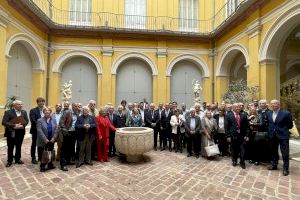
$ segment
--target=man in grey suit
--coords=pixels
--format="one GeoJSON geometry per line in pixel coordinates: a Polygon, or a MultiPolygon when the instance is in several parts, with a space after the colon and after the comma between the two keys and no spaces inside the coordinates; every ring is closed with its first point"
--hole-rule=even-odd
{"type": "MultiPolygon", "coordinates": [[[[54,144],[56,140],[58,135],[57,128],[57,124],[56,120],[51,117],[52,110],[51,109],[46,107],[43,110],[44,117],[38,119],[36,126],[37,126],[37,138],[38,154],[38,158],[41,162],[40,167],[40,171],[42,172],[46,171],[46,163],[42,163],[42,155],[44,150],[51,151],[53,151],[54,147],[54,144]]],[[[48,169],[54,169],[55,167],[52,162],[52,160],[50,160],[48,164],[48,169]]]]}
{"type": "Polygon", "coordinates": [[[201,146],[201,137],[202,127],[200,117],[196,115],[195,110],[193,107],[191,110],[190,108],[190,114],[186,119],[185,125],[187,142],[187,150],[188,154],[187,157],[189,157],[193,155],[193,151],[197,159],[198,158],[199,158],[201,146]]]}

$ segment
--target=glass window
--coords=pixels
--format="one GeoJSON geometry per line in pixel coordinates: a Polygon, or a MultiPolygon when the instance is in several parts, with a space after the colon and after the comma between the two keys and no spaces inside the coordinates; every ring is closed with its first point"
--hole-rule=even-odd
{"type": "Polygon", "coordinates": [[[179,29],[180,31],[195,32],[198,30],[198,0],[180,0],[179,3],[179,29]]]}
{"type": "Polygon", "coordinates": [[[238,0],[227,0],[226,7],[226,18],[228,17],[233,13],[234,13],[238,5],[238,0]]]}
{"type": "Polygon", "coordinates": [[[70,24],[79,25],[90,25],[91,19],[91,8],[92,0],[70,0],[70,24]]]}
{"type": "Polygon", "coordinates": [[[146,0],[125,0],[125,20],[126,28],[139,29],[143,29],[145,28],[146,20],[146,0]]]}

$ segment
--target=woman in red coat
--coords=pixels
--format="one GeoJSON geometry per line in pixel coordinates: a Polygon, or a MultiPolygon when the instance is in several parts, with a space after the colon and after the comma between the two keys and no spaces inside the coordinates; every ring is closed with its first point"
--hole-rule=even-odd
{"type": "Polygon", "coordinates": [[[103,108],[101,108],[99,112],[99,116],[96,117],[96,124],[97,132],[96,136],[97,148],[97,155],[98,161],[102,162],[100,161],[108,162],[108,155],[109,137],[109,130],[115,131],[116,130],[115,128],[110,122],[109,118],[107,117],[105,112],[103,108]]]}

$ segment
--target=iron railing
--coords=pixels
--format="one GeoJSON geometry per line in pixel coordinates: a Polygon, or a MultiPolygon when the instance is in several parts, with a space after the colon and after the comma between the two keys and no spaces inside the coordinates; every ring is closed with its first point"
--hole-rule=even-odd
{"type": "Polygon", "coordinates": [[[50,25],[62,28],[74,28],[95,29],[128,31],[149,32],[165,32],[185,34],[208,35],[217,29],[229,18],[236,13],[236,12],[242,5],[249,0],[229,0],[210,18],[206,20],[196,20],[176,18],[165,16],[143,16],[131,15],[117,14],[105,12],[80,12],[60,9],[54,6],[51,0],[22,0],[28,7],[50,25]]]}

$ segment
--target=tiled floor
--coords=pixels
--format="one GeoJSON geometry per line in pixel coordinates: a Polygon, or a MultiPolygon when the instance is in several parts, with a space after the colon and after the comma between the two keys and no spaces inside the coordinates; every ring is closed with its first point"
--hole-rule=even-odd
{"type": "Polygon", "coordinates": [[[242,170],[239,166],[232,168],[230,158],[223,158],[216,160],[209,161],[202,158],[197,159],[194,157],[187,158],[185,154],[163,151],[153,151],[146,154],[144,163],[136,164],[130,164],[122,162],[116,157],[108,163],[94,163],[94,166],[83,166],[77,170],[73,165],[67,173],[57,169],[40,174],[38,166],[30,164],[30,139],[26,139],[23,146],[23,155],[24,165],[14,165],[10,168],[5,168],[6,160],[6,147],[0,147],[0,199],[57,199],[61,200],[66,199],[103,199],[107,200],[112,199],[118,200],[133,199],[143,200],[154,199],[162,200],[167,199],[211,199],[215,200],[222,199],[289,199],[300,200],[300,163],[295,161],[291,161],[290,176],[283,177],[281,170],[275,171],[270,171],[266,170],[266,166],[256,166],[248,164],[246,170],[242,170]]]}

